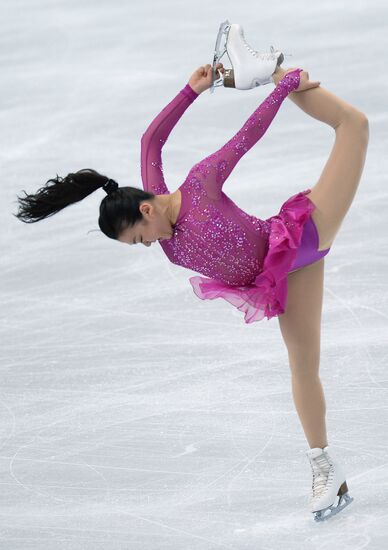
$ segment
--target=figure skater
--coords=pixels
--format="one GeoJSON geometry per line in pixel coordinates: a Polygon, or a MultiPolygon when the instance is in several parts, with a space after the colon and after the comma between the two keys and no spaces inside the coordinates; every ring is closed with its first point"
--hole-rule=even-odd
{"type": "MultiPolygon", "coordinates": [[[[329,454],[325,420],[326,408],[324,394],[319,375],[321,320],[323,290],[324,260],[356,193],[365,161],[369,135],[368,120],[365,114],[321,86],[319,81],[310,82],[308,72],[301,69],[281,69],[278,55],[272,65],[256,54],[257,77],[250,87],[271,82],[276,86],[247,120],[236,134],[219,149],[194,165],[177,191],[170,193],[164,179],[160,152],[170,133],[188,107],[206,90],[215,85],[211,64],[198,67],[184,87],[162,110],[150,124],[141,138],[141,176],[144,190],[119,183],[92,169],[84,169],[51,179],[34,194],[18,197],[20,209],[16,217],[27,223],[39,221],[82,199],[102,187],[107,194],[101,201],[98,221],[101,231],[108,237],[130,245],[140,243],[148,247],[157,240],[170,261],[204,275],[189,278],[194,291],[201,300],[223,298],[243,313],[246,324],[278,316],[280,331],[288,352],[294,403],[310,448],[306,453],[310,461],[313,477],[309,508],[317,521],[325,519],[351,502],[343,469],[329,454]],[[316,184],[295,194],[283,203],[278,214],[262,220],[241,210],[223,191],[223,185],[238,161],[263,137],[283,102],[287,97],[310,116],[332,127],[335,133],[335,141],[330,155],[316,184]]],[[[244,40],[240,26],[230,28],[240,31],[230,35],[230,51],[244,40]]],[[[244,66],[235,64],[234,77],[241,82],[244,66]]],[[[226,74],[220,61],[216,66],[220,75],[226,74]]]]}

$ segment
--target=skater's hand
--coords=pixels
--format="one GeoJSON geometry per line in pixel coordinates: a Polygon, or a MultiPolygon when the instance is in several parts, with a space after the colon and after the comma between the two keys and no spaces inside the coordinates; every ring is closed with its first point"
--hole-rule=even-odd
{"type": "MultiPolygon", "coordinates": [[[[208,64],[200,67],[193,73],[188,82],[188,83],[195,92],[199,94],[208,89],[212,86],[213,82],[212,75],[212,65],[208,64]]],[[[222,74],[225,70],[223,64],[219,62],[216,67],[222,74]]]]}
{"type": "MultiPolygon", "coordinates": [[[[320,83],[320,81],[309,81],[309,73],[306,71],[301,71],[300,74],[300,82],[299,87],[295,90],[293,91],[298,92],[299,92],[307,90],[312,88],[319,87],[320,83]]],[[[289,72],[296,71],[296,67],[291,69],[287,69],[284,73],[283,77],[289,72]]]]}

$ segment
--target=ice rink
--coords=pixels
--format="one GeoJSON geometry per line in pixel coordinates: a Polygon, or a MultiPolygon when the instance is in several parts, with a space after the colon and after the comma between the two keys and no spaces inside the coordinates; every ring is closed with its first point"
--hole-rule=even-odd
{"type": "MultiPolygon", "coordinates": [[[[96,0],[4,0],[1,5],[1,184],[0,505],[0,550],[318,550],[382,550],[388,547],[388,161],[388,79],[385,59],[388,45],[388,3],[371,1],[207,2],[96,0]],[[142,188],[140,173],[140,137],[152,120],[177,94],[200,65],[211,63],[218,27],[225,19],[243,25],[247,42],[262,52],[273,45],[290,55],[282,66],[305,68],[312,79],[367,114],[370,126],[369,150],[358,192],[325,262],[320,375],[325,391],[329,445],[345,470],[352,504],[329,521],[317,524],[307,506],[312,474],[305,451],[309,448],[293,403],[287,353],[276,318],[246,325],[242,313],[223,300],[200,301],[188,281],[196,273],[170,263],[160,245],[128,247],[101,234],[97,221],[103,189],[37,224],[25,224],[16,219],[17,197],[37,191],[50,178],[90,167],[124,184],[142,188]]],[[[334,143],[335,131],[286,100],[265,136],[242,158],[225,184],[223,191],[245,211],[263,219],[276,214],[285,199],[317,182],[334,143]]],[[[272,85],[247,91],[219,88],[212,95],[206,90],[183,115],[163,149],[164,176],[171,192],[175,191],[194,164],[226,143],[273,89],[272,85]]]]}

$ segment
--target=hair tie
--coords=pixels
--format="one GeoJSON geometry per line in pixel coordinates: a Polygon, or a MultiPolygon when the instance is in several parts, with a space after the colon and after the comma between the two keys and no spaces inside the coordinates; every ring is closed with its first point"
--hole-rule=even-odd
{"type": "Polygon", "coordinates": [[[102,187],[108,195],[112,193],[114,191],[119,187],[117,182],[116,181],[112,179],[108,179],[104,185],[102,187]]]}

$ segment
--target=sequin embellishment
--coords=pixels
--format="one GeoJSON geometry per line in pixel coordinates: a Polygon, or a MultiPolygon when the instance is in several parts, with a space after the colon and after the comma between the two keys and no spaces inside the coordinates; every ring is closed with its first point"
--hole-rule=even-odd
{"type": "MultiPolygon", "coordinates": [[[[239,131],[222,147],[193,166],[180,188],[185,207],[174,227],[173,238],[159,242],[171,262],[206,276],[192,277],[190,281],[197,295],[203,299],[224,298],[246,313],[245,322],[262,319],[265,313],[269,318],[281,310],[285,295],[284,281],[287,265],[294,254],[294,249],[305,222],[311,212],[312,204],[303,193],[298,194],[291,202],[287,202],[277,216],[262,220],[241,210],[223,191],[223,185],[238,161],[266,132],[285,98],[299,86],[301,68],[286,74],[248,119],[239,131]],[[281,270],[276,269],[271,262],[281,248],[282,255],[281,270]],[[299,209],[299,216],[295,221],[290,213],[294,205],[299,209]],[[295,243],[290,239],[293,234],[295,243]]],[[[179,118],[195,98],[194,91],[187,90],[179,94],[158,116],[152,124],[155,128],[154,141],[159,147],[148,159],[148,182],[155,193],[162,194],[168,191],[163,178],[160,155],[160,143],[166,140],[169,133],[179,118]]],[[[145,151],[143,158],[147,158],[145,151]]]]}

